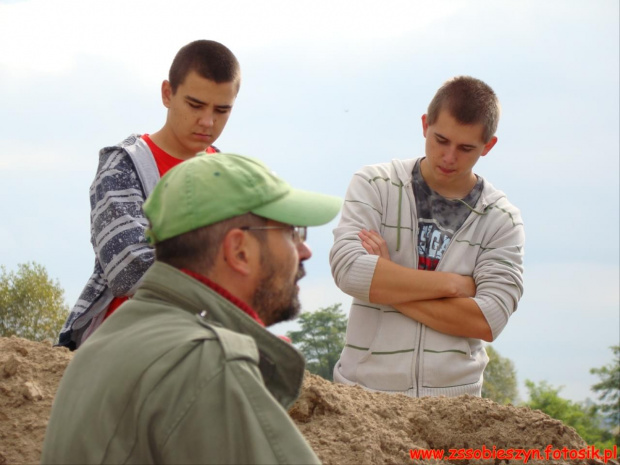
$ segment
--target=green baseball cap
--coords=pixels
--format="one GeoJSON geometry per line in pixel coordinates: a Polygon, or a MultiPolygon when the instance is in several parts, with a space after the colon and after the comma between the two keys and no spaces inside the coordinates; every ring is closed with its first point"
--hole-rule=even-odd
{"type": "Polygon", "coordinates": [[[296,189],[280,178],[258,159],[235,154],[220,153],[199,155],[176,166],[160,179],[143,206],[143,210],[151,225],[146,233],[148,241],[152,244],[243,214],[252,213],[265,218],[296,226],[316,226],[328,223],[338,214],[343,201],[338,197],[296,189]]]}

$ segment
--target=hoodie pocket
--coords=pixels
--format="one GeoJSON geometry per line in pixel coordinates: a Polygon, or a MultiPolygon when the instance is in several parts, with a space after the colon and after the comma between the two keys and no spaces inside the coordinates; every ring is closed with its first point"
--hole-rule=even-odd
{"type": "Polygon", "coordinates": [[[359,361],[355,374],[357,382],[371,389],[386,391],[405,391],[411,389],[414,385],[414,371],[416,351],[415,343],[419,325],[412,320],[395,311],[388,310],[382,312],[376,335],[363,357],[359,361]]]}
{"type": "Polygon", "coordinates": [[[478,383],[488,361],[488,357],[482,345],[472,352],[472,348],[468,339],[448,335],[426,328],[424,340],[421,367],[421,380],[422,386],[430,388],[446,388],[478,383]]]}

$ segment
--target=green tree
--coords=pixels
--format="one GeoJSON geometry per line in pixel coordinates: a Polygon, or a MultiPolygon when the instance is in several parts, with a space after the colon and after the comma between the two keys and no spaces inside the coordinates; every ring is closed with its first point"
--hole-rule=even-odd
{"type": "Polygon", "coordinates": [[[596,375],[600,378],[600,382],[592,386],[592,390],[598,393],[598,398],[601,403],[599,408],[603,415],[609,422],[612,427],[615,437],[616,443],[620,446],[620,345],[610,347],[614,355],[614,359],[611,364],[598,368],[592,368],[589,372],[596,375]]]}
{"type": "Polygon", "coordinates": [[[56,340],[56,336],[60,330],[69,310],[64,301],[64,292],[57,281],[53,281],[48,275],[45,267],[34,262],[18,265],[17,272],[8,272],[4,266],[0,266],[0,336],[5,337],[16,336],[37,341],[48,339],[56,340]]]}
{"type": "Polygon", "coordinates": [[[333,380],[333,369],[344,346],[347,320],[341,309],[341,303],[314,311],[302,313],[298,321],[301,327],[300,331],[291,331],[286,334],[300,350],[306,358],[307,369],[311,372],[329,380],[333,380]]]}
{"type": "Polygon", "coordinates": [[[518,393],[516,371],[513,362],[509,359],[503,357],[490,345],[485,348],[489,357],[489,362],[484,372],[484,380],[482,390],[482,397],[490,399],[498,403],[503,404],[515,403],[517,401],[518,393]]]}
{"type": "Polygon", "coordinates": [[[602,449],[608,449],[614,446],[611,433],[601,428],[601,418],[595,405],[587,406],[583,404],[570,401],[559,396],[562,387],[556,388],[550,385],[545,380],[537,384],[527,379],[525,383],[529,393],[529,400],[525,405],[532,409],[537,409],[575,429],[580,436],[589,444],[602,449]]]}

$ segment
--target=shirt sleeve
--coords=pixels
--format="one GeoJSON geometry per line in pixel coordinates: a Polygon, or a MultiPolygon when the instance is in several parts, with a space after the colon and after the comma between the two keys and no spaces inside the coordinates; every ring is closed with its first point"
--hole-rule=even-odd
{"type": "Polygon", "coordinates": [[[90,189],[91,217],[91,242],[107,283],[115,296],[132,295],[145,272],[154,262],[154,251],[145,238],[145,230],[148,226],[148,221],[143,214],[142,207],[145,200],[145,194],[132,161],[123,150],[116,150],[106,155],[102,155],[97,175],[90,189]]]}
{"type": "Polygon", "coordinates": [[[354,297],[365,301],[369,300],[370,287],[377,262],[379,257],[368,253],[363,247],[357,234],[363,229],[380,231],[382,221],[381,217],[383,208],[377,183],[369,181],[365,174],[358,172],[353,177],[346,194],[339,224],[334,230],[334,242],[330,254],[330,263],[333,277],[337,286],[344,292],[354,297]]]}
{"type": "Polygon", "coordinates": [[[493,223],[499,225],[492,233],[489,239],[482,248],[473,273],[477,288],[476,295],[474,299],[483,313],[492,331],[493,339],[497,338],[507,324],[509,318],[516,310],[524,289],[523,282],[523,262],[525,235],[523,224],[519,211],[510,205],[500,206],[492,206],[497,216],[493,223]]]}

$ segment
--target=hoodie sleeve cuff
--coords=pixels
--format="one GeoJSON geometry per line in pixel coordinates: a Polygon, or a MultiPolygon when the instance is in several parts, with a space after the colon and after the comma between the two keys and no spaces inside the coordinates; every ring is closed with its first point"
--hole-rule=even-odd
{"type": "Polygon", "coordinates": [[[373,255],[360,255],[353,263],[346,274],[345,278],[341,284],[342,291],[355,298],[368,302],[371,283],[379,256],[373,255]]]}
{"type": "Polygon", "coordinates": [[[493,340],[495,340],[504,329],[509,319],[509,314],[496,302],[492,299],[487,297],[476,297],[474,300],[480,308],[488,323],[492,333],[493,340]]]}

